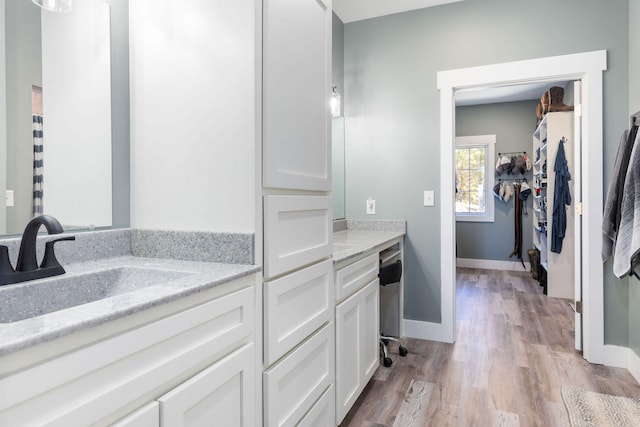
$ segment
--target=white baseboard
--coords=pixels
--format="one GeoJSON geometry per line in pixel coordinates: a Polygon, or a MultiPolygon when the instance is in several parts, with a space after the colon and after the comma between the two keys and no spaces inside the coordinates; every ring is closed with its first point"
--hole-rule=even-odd
{"type": "Polygon", "coordinates": [[[404,330],[404,336],[412,338],[442,342],[451,342],[445,338],[447,336],[441,323],[437,323],[404,319],[403,318],[404,330]]]}
{"type": "Polygon", "coordinates": [[[529,262],[525,262],[525,269],[519,261],[504,261],[494,260],[474,259],[456,258],[456,266],[459,267],[483,269],[510,271],[517,271],[530,272],[531,267],[529,262]]]}
{"type": "Polygon", "coordinates": [[[604,364],[608,366],[623,368],[627,369],[636,380],[636,381],[640,382],[640,358],[634,351],[629,348],[612,345],[604,345],[605,359],[604,364]]]}

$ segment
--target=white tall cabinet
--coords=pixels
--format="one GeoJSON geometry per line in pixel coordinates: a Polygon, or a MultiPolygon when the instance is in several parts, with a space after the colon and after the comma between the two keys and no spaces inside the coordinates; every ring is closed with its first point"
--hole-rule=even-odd
{"type": "Polygon", "coordinates": [[[335,345],[333,267],[330,260],[332,249],[332,215],[330,155],[331,151],[329,104],[331,64],[331,33],[332,5],[330,0],[263,0],[262,27],[262,173],[263,219],[263,424],[267,427],[300,425],[335,426],[335,345]]]}
{"type": "MultiPolygon", "coordinates": [[[[534,213],[533,226],[533,244],[540,252],[540,262],[546,273],[547,294],[552,297],[574,299],[574,205],[565,207],[567,216],[566,233],[564,238],[561,253],[550,252],[555,186],[555,178],[554,167],[560,140],[565,139],[564,149],[570,173],[574,173],[574,123],[573,112],[553,112],[546,115],[537,128],[533,136],[534,213]]],[[[569,183],[572,197],[575,201],[573,179],[569,183]]]]}

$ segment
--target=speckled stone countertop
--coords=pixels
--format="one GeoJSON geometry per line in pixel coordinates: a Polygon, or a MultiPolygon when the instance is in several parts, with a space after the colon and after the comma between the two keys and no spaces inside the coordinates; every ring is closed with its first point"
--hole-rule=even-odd
{"type": "MultiPolygon", "coordinates": [[[[87,262],[65,265],[67,273],[59,278],[94,273],[113,268],[150,269],[158,276],[158,270],[167,270],[167,279],[163,281],[156,278],[155,284],[58,311],[11,323],[0,323],[0,356],[15,352],[42,343],[54,340],[78,331],[92,327],[197,293],[260,271],[260,266],[240,264],[228,264],[145,258],[130,256],[122,256],[87,262]]],[[[45,281],[57,279],[50,278],[38,280],[46,287],[45,281]]],[[[0,298],[3,291],[0,286],[0,298]]]]}
{"type": "Polygon", "coordinates": [[[396,239],[401,238],[405,235],[405,231],[382,231],[356,230],[348,229],[344,231],[333,232],[333,260],[334,264],[366,253],[375,248],[380,247],[396,239]]]}

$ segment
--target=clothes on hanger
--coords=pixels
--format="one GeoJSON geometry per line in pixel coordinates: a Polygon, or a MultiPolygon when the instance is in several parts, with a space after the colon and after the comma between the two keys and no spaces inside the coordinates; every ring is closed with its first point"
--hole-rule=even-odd
{"type": "Polygon", "coordinates": [[[620,222],[614,246],[614,259],[613,272],[619,279],[632,273],[640,279],[640,143],[638,143],[640,134],[637,134],[632,148],[624,183],[620,213],[620,222]]]}
{"type": "Polygon", "coordinates": [[[571,205],[572,200],[569,186],[569,182],[571,178],[565,153],[564,144],[565,141],[563,137],[559,143],[554,165],[555,181],[552,223],[551,246],[550,250],[556,253],[560,253],[562,249],[563,240],[565,236],[567,221],[567,206],[571,205]]]}
{"type": "Polygon", "coordinates": [[[522,200],[520,197],[520,193],[521,185],[517,182],[514,186],[515,193],[514,200],[515,205],[514,226],[514,248],[512,252],[509,256],[509,259],[515,255],[521,262],[524,268],[526,269],[522,256],[522,200]]]}
{"type": "Polygon", "coordinates": [[[638,126],[633,126],[631,131],[625,130],[621,138],[616,155],[611,175],[607,192],[603,216],[602,231],[602,260],[605,261],[613,255],[615,243],[617,238],[621,217],[624,185],[632,150],[638,133],[638,126]]]}

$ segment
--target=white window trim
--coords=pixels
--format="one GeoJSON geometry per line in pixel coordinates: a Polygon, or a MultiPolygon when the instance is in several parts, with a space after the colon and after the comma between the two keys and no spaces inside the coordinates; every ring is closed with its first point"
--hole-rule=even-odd
{"type": "Polygon", "coordinates": [[[470,213],[456,212],[456,222],[495,222],[494,211],[494,201],[492,195],[492,190],[494,186],[495,179],[493,171],[494,167],[496,135],[476,135],[468,136],[456,137],[456,148],[473,147],[485,147],[485,184],[486,206],[486,212],[482,213],[470,213]]]}

